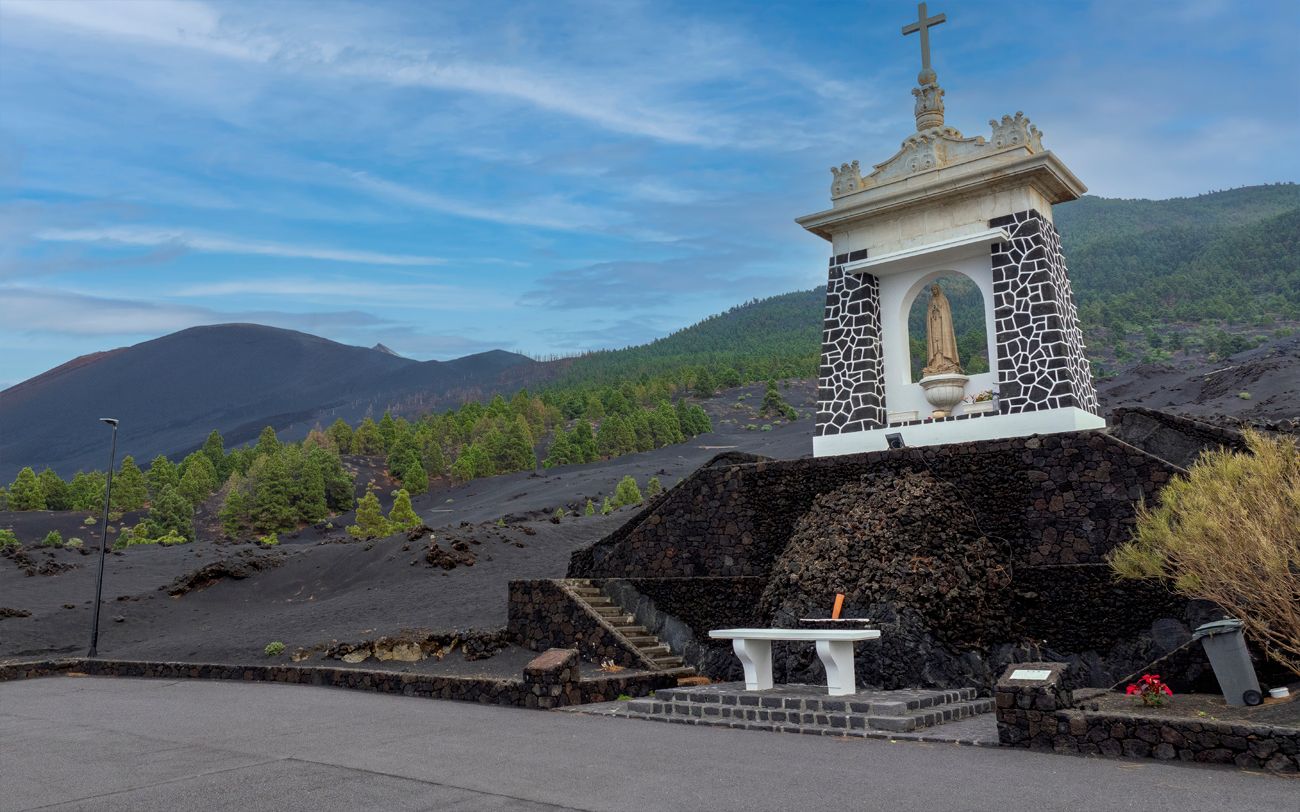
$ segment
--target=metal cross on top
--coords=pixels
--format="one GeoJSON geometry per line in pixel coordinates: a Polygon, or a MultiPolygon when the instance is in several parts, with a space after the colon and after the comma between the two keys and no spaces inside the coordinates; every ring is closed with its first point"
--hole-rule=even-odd
{"type": "Polygon", "coordinates": [[[922,57],[922,73],[931,72],[930,53],[929,28],[945,23],[947,14],[941,13],[931,17],[927,17],[927,4],[923,2],[918,5],[918,20],[903,27],[901,31],[903,35],[919,32],[920,34],[922,57]]]}

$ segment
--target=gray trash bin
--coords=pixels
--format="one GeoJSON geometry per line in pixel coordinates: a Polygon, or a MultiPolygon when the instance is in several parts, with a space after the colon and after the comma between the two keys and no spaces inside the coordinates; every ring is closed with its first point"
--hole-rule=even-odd
{"type": "Polygon", "coordinates": [[[1193,639],[1201,640],[1227,704],[1231,706],[1256,705],[1262,703],[1262,696],[1245,641],[1243,631],[1244,623],[1236,619],[1225,619],[1200,625],[1193,633],[1193,639]]]}

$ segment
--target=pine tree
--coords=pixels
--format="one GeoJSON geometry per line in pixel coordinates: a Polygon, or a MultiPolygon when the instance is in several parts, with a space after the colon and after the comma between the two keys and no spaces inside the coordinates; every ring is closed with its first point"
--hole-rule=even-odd
{"type": "Polygon", "coordinates": [[[609,497],[605,497],[600,511],[601,515],[608,515],[613,512],[614,507],[611,503],[609,497]]]}
{"type": "Polygon", "coordinates": [[[596,511],[593,501],[589,498],[586,502],[584,513],[585,516],[593,516],[596,511]]]}
{"type": "Polygon", "coordinates": [[[351,452],[353,437],[353,432],[350,426],[341,418],[337,418],[329,427],[326,431],[327,436],[331,439],[335,449],[340,453],[345,454],[351,452]]]}
{"type": "Polygon", "coordinates": [[[464,482],[480,477],[491,475],[492,467],[491,462],[480,446],[476,443],[472,443],[464,448],[451,467],[451,474],[457,481],[464,482]]]}
{"type": "Polygon", "coordinates": [[[570,464],[574,462],[575,455],[567,433],[561,428],[557,428],[547,455],[543,463],[543,467],[550,468],[570,464]]]}
{"type": "Polygon", "coordinates": [[[148,500],[148,483],[143,473],[136,464],[132,456],[128,455],[123,458],[120,468],[113,478],[111,500],[113,510],[122,512],[140,510],[148,500]]]}
{"type": "Polygon", "coordinates": [[[167,487],[175,488],[179,486],[180,480],[180,475],[175,464],[170,461],[165,455],[159,454],[151,462],[146,477],[151,498],[155,498],[167,487]]]}
{"type": "Polygon", "coordinates": [[[574,451],[573,456],[574,462],[590,462],[595,461],[599,458],[596,437],[591,425],[586,419],[578,419],[570,434],[570,443],[574,451]]]}
{"type": "Polygon", "coordinates": [[[87,473],[79,471],[74,477],[70,485],[70,498],[72,509],[80,511],[98,510],[102,507],[104,499],[105,479],[105,474],[99,471],[94,471],[87,473]]]}
{"type": "Polygon", "coordinates": [[[9,509],[13,511],[21,511],[42,510],[46,509],[45,496],[35,472],[29,467],[23,467],[9,488],[9,509]]]}
{"type": "Polygon", "coordinates": [[[264,456],[272,454],[276,452],[281,448],[281,444],[272,426],[267,426],[261,431],[253,452],[258,456],[264,456]]]}
{"type": "Polygon", "coordinates": [[[427,492],[429,486],[428,477],[423,465],[414,453],[410,453],[399,472],[399,478],[405,491],[412,494],[417,494],[427,492]]]}
{"type": "Polygon", "coordinates": [[[281,454],[272,453],[265,456],[259,456],[250,469],[249,475],[252,485],[252,500],[250,508],[253,529],[259,533],[268,533],[292,528],[296,524],[297,512],[292,502],[292,496],[295,488],[281,454]]]}
{"type": "Polygon", "coordinates": [[[208,456],[200,452],[196,452],[185,459],[184,472],[177,487],[180,494],[196,508],[215,491],[219,482],[216,472],[208,456]]]}
{"type": "Polygon", "coordinates": [[[431,436],[423,445],[422,460],[426,470],[430,477],[441,477],[447,472],[447,463],[446,456],[439,441],[431,436]]]}
{"type": "Polygon", "coordinates": [[[390,412],[386,410],[383,414],[377,426],[379,434],[382,440],[382,451],[390,451],[395,448],[396,432],[396,424],[390,412]]]}
{"type": "Polygon", "coordinates": [[[371,456],[384,453],[384,442],[378,427],[370,417],[366,417],[353,433],[351,453],[357,455],[371,456]]]}
{"type": "Polygon", "coordinates": [[[46,467],[41,473],[38,478],[45,500],[45,509],[55,511],[70,510],[71,506],[70,492],[67,484],[51,469],[46,467]]]}
{"type": "Polygon", "coordinates": [[[194,539],[193,518],[193,505],[178,489],[168,486],[156,498],[150,508],[147,522],[150,537],[161,537],[173,533],[189,541],[194,539]]]}
{"type": "Polygon", "coordinates": [[[642,504],[643,499],[634,477],[629,476],[625,476],[618,484],[615,491],[613,503],[617,507],[642,504]]]}
{"type": "Polygon", "coordinates": [[[337,454],[326,450],[317,448],[309,451],[307,456],[308,462],[315,465],[321,472],[323,478],[325,502],[328,509],[337,512],[351,510],[355,503],[355,485],[353,476],[348,473],[337,454]]]}
{"type": "Polygon", "coordinates": [[[230,467],[224,447],[224,439],[218,431],[213,430],[208,436],[200,450],[208,459],[212,465],[218,483],[223,482],[229,473],[230,467]]]}
{"type": "Polygon", "coordinates": [[[658,477],[656,476],[650,479],[647,484],[646,494],[646,498],[652,499],[663,493],[664,489],[658,477]]]}
{"type": "Polygon", "coordinates": [[[229,538],[236,538],[243,534],[248,524],[250,508],[250,502],[245,492],[247,485],[244,476],[236,471],[231,474],[227,484],[227,493],[219,514],[224,534],[229,538]]]}
{"type": "Polygon", "coordinates": [[[701,398],[711,398],[716,394],[717,384],[707,368],[701,368],[696,375],[694,387],[694,391],[697,396],[701,398]]]}
{"type": "Polygon", "coordinates": [[[299,455],[295,463],[300,471],[296,478],[297,490],[295,504],[298,521],[313,524],[323,521],[329,513],[326,486],[327,476],[319,457],[313,456],[312,452],[323,451],[321,447],[313,447],[306,455],[299,455]]]}
{"type": "Polygon", "coordinates": [[[640,452],[648,451],[655,448],[654,435],[649,423],[648,414],[644,409],[637,408],[627,422],[633,434],[635,451],[640,452]]]}
{"type": "Polygon", "coordinates": [[[390,526],[399,530],[408,530],[420,526],[423,522],[412,506],[410,496],[406,490],[400,489],[394,495],[394,502],[388,517],[390,526]]]}
{"type": "Polygon", "coordinates": [[[376,538],[390,535],[390,530],[388,521],[383,515],[380,504],[375,494],[368,490],[358,503],[356,514],[356,524],[347,527],[347,532],[357,538],[376,538]]]}

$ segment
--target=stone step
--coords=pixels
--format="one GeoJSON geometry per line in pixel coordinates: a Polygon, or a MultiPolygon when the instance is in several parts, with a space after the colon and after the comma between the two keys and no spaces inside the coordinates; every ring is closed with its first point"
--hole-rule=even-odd
{"type": "Polygon", "coordinates": [[[686,719],[694,723],[727,725],[734,723],[753,725],[767,725],[772,729],[783,729],[787,727],[808,728],[815,732],[824,730],[843,735],[858,731],[874,730],[892,732],[911,732],[993,711],[993,699],[987,698],[947,703],[940,706],[916,710],[900,715],[873,715],[853,712],[815,711],[759,707],[752,705],[726,705],[708,702],[664,702],[659,699],[660,690],[655,697],[631,700],[626,708],[628,713],[667,721],[686,719]]]}
{"type": "Polygon", "coordinates": [[[650,632],[644,627],[639,625],[635,625],[631,622],[615,622],[611,621],[611,625],[625,637],[640,636],[646,636],[650,632]]]}
{"type": "Polygon", "coordinates": [[[660,645],[660,641],[656,636],[650,635],[643,635],[631,636],[625,635],[626,639],[635,646],[640,647],[660,645]]]}
{"type": "Polygon", "coordinates": [[[769,694],[745,692],[739,683],[665,689],[657,692],[656,696],[663,701],[743,705],[773,709],[839,713],[847,712],[875,716],[898,716],[947,704],[974,700],[977,692],[972,688],[936,690],[888,691],[865,691],[854,695],[838,697],[829,696],[823,686],[783,686],[769,694]]]}
{"type": "Polygon", "coordinates": [[[655,638],[654,642],[636,646],[641,654],[653,660],[664,659],[674,656],[668,646],[661,643],[655,638]]]}
{"type": "Polygon", "coordinates": [[[600,596],[584,597],[584,602],[593,607],[618,607],[609,597],[600,596]]]}
{"type": "Polygon", "coordinates": [[[674,656],[651,657],[651,661],[658,669],[671,669],[683,667],[685,664],[682,658],[674,655],[674,656]]]}

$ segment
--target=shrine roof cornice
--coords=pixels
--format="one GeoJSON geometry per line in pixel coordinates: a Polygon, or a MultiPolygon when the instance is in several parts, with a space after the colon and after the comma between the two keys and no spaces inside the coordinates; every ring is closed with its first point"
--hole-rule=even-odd
{"type": "Polygon", "coordinates": [[[946,165],[909,175],[838,198],[833,208],[796,218],[796,222],[807,230],[828,240],[837,232],[862,222],[908,210],[941,205],[960,198],[1022,186],[1032,186],[1052,204],[1075,200],[1087,192],[1087,188],[1052,151],[1031,152],[1027,149],[1014,149],[955,164],[946,165]]]}

